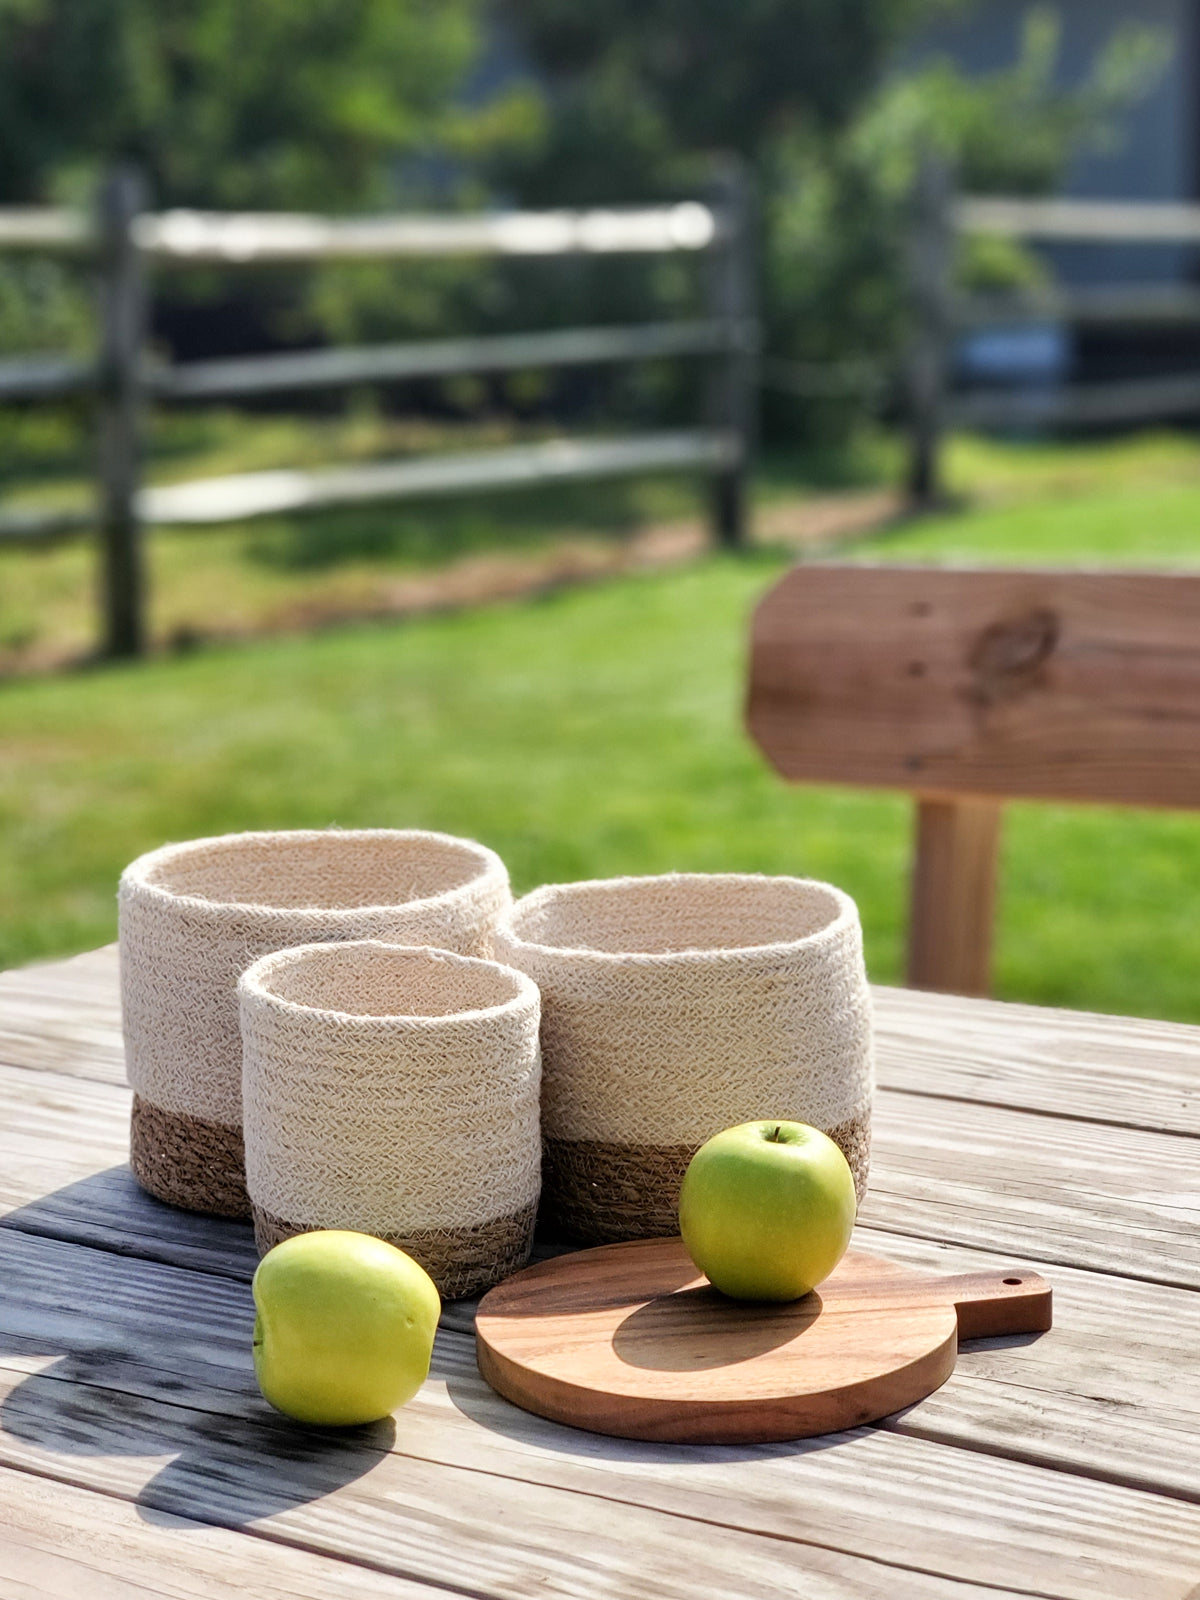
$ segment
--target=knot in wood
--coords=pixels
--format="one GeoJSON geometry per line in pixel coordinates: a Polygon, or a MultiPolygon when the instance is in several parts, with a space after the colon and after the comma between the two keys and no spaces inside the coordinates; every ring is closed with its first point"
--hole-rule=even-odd
{"type": "Polygon", "coordinates": [[[995,622],[981,632],[972,645],[968,659],[974,680],[968,694],[975,703],[989,705],[1001,700],[1017,698],[1032,689],[1041,680],[1043,667],[1057,646],[1060,630],[1059,614],[1048,608],[1038,607],[1021,616],[995,622]]]}

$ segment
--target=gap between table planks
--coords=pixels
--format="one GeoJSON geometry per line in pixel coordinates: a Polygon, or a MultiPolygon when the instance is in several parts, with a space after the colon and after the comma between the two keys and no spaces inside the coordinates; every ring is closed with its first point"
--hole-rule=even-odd
{"type": "MultiPolygon", "coordinates": [[[[1200,1135],[1200,1029],[1189,1025],[972,999],[875,986],[879,1082],[883,1088],[974,1101],[1159,1131],[1200,1135]]],[[[0,973],[0,1062],[125,1084],[115,944],[64,960],[0,973]]]]}
{"type": "MultiPolygon", "coordinates": [[[[1197,1245],[1197,1142],[1188,1136],[1157,1134],[977,1104],[881,1091],[876,1101],[871,1187],[862,1212],[862,1222],[897,1233],[958,1243],[1021,1260],[1025,1256],[1189,1288],[1200,1288],[1200,1249],[1197,1245]]],[[[128,1091],[115,1085],[12,1067],[0,1067],[0,1125],[6,1129],[0,1181],[0,1224],[241,1277],[249,1275],[256,1260],[245,1228],[169,1211],[141,1195],[128,1172],[128,1091]]]]}
{"type": "MultiPolygon", "coordinates": [[[[1164,1489],[1173,1494],[1195,1494],[1196,1476],[1185,1453],[1197,1438],[1187,1425],[1172,1427],[1179,1403],[1178,1380],[1186,1374],[1170,1367],[1170,1353],[1196,1346],[1183,1327],[1194,1297],[1146,1285],[1106,1281],[1094,1273],[1055,1271],[1041,1259],[1027,1262],[1049,1272],[1059,1296],[1060,1324],[1052,1339],[1064,1334],[1064,1280],[1069,1276],[1079,1296],[1081,1321],[1070,1329],[1075,1345],[1046,1346],[1058,1355],[1060,1370],[1030,1371],[1029,1362],[1041,1354],[1041,1347],[966,1353],[953,1383],[888,1428],[918,1438],[968,1444],[973,1452],[1004,1450],[1017,1457],[1068,1467],[1073,1474],[1090,1471],[1135,1483],[1155,1483],[1154,1450],[1166,1461],[1164,1489]],[[1163,1359],[1147,1375],[1141,1354],[1133,1370],[1143,1385],[1136,1397],[1120,1394],[1121,1355],[1131,1338],[1144,1353],[1149,1343],[1163,1359]],[[1063,1393],[1063,1366],[1074,1362],[1074,1373],[1084,1372],[1090,1394],[1063,1393]],[[993,1364],[981,1375],[969,1364],[984,1358],[993,1364]],[[1097,1382],[1096,1352],[1103,1352],[1101,1381],[1097,1382]],[[1164,1392],[1170,1396],[1171,1406],[1155,1403],[1164,1392]],[[1114,1318],[1113,1300],[1120,1295],[1120,1314],[1114,1318]]],[[[111,952],[100,953],[40,970],[38,1001],[44,1014],[29,1016],[13,1030],[11,1000],[30,973],[0,976],[0,1055],[24,1057],[26,1070],[0,1074],[0,1089],[24,1117],[21,1154],[28,1200],[17,1226],[51,1234],[90,1227],[104,1248],[183,1259],[238,1279],[248,1276],[254,1261],[246,1230],[168,1211],[141,1197],[141,1212],[130,1213],[139,1196],[126,1174],[116,1171],[90,1178],[110,1154],[114,1164],[124,1159],[126,1100],[122,1091],[104,1087],[121,1074],[111,952]],[[64,1168],[82,1179],[86,1191],[34,1216],[37,1198],[64,1177],[64,1168]],[[48,1064],[46,1054],[21,1044],[22,1033],[37,1046],[47,1013],[56,1015],[59,1042],[53,1057],[60,1069],[33,1083],[48,1064]],[[82,1028],[71,997],[80,991],[74,977],[62,988],[66,968],[87,970],[87,1028],[82,1028]],[[96,1220],[96,1183],[107,1193],[112,1215],[96,1220]],[[68,1074],[73,1065],[99,1080],[90,1084],[68,1074]],[[39,1177],[51,1182],[38,1191],[39,1177]]],[[[1079,1075],[1084,1065],[1077,1040],[1080,1025],[1088,1027],[1086,1053],[1107,1052],[1108,1083],[1102,1099],[1107,1121],[1137,1120],[1126,1117],[1123,1094],[1138,1083],[1137,1069],[1121,1065],[1122,1033],[1138,1048],[1147,1029],[1153,1034],[1154,1069],[1167,1096],[1184,1086],[1189,1054],[1194,1058],[1194,1029],[1020,1009],[1032,1033],[1061,1032],[1050,1062],[1030,1060],[1021,1089],[1022,1096],[1048,1080],[1049,1109],[1060,1109],[1064,1098],[1055,1088],[1058,1075],[1079,1075]]],[[[1011,1034],[991,1030],[979,1013],[992,1010],[1002,1022],[1015,1007],[966,1007],[958,1027],[969,1021],[982,1037],[962,1053],[971,1067],[978,1061],[979,1084],[968,1084],[968,1100],[979,1091],[980,1106],[964,1108],[983,1143],[976,1155],[1000,1160],[1013,1173],[1003,1140],[995,1149],[995,1124],[979,1115],[994,1097],[995,1087],[988,1079],[998,1065],[1007,1072],[1022,1060],[1011,1048],[1011,1034]]],[[[1021,1232],[1031,1200],[1035,1219],[1041,1214],[1036,1195],[1022,1194],[1016,1207],[1001,1193],[998,1213],[983,1216],[986,1256],[970,1259],[962,1250],[947,1250],[918,1238],[876,1237],[871,1244],[902,1259],[919,1259],[944,1271],[996,1263],[998,1248],[1012,1252],[1012,1242],[996,1239],[1007,1218],[1021,1232]]],[[[901,1171],[895,1184],[888,1173],[892,1151],[882,1141],[875,1172],[889,1181],[883,1205],[897,1208],[903,1222],[905,1205],[916,1205],[922,1232],[929,1233],[930,1206],[919,1197],[920,1182],[937,1181],[938,1152],[933,1154],[933,1171],[901,1171]]],[[[960,1002],[901,994],[892,996],[898,1010],[910,1013],[899,1033],[902,1051],[917,1051],[936,1040],[938,1026],[927,1005],[962,1007],[960,1002]]],[[[1064,1163],[1051,1171],[1056,1188],[1070,1172],[1072,1155],[1081,1145],[1086,1150],[1100,1131],[1055,1116],[1042,1121],[1068,1123],[1064,1163]]],[[[907,1127],[899,1108],[904,1095],[881,1095],[881,1132],[896,1117],[907,1127]]],[[[1187,1161],[1187,1142],[1169,1139],[1164,1146],[1154,1141],[1138,1149],[1139,1164],[1149,1149],[1173,1151],[1181,1162],[1187,1161]]],[[[924,1089],[907,1095],[917,1131],[935,1107],[920,1108],[924,1089]]],[[[443,1336],[442,1345],[471,1371],[471,1356],[463,1341],[443,1336]]],[[[1073,1174],[1090,1185],[1107,1177],[1103,1160],[1073,1174]]],[[[1094,1202],[1085,1193],[1075,1205],[1060,1206],[1068,1223],[1078,1226],[1078,1213],[1094,1202]]],[[[959,1055],[955,1043],[939,1069],[949,1088],[957,1083],[952,1062],[959,1055]]],[[[881,1014],[881,1077],[887,1082],[888,1024],[881,1014]]],[[[992,1198],[969,1190],[955,1197],[970,1210],[992,1198]]],[[[937,1216],[943,1232],[954,1233],[954,1206],[937,1216]]],[[[483,1406],[494,1405],[510,1418],[514,1413],[484,1391],[483,1406]]],[[[98,1272],[110,1276],[114,1261],[99,1257],[98,1272]]],[[[521,1427],[553,1429],[553,1425],[522,1418],[521,1427]]],[[[939,1123],[952,1112],[942,1103],[935,1108],[939,1123]]],[[[1033,1118],[1027,1117],[1014,1124],[1028,1135],[1033,1118]]],[[[1169,1246],[1176,1230],[1171,1225],[1162,1230],[1169,1246]]],[[[1009,1143],[1009,1157],[1029,1156],[1009,1143]]],[[[1179,1095],[1180,1108],[1190,1117],[1186,1095],[1179,1095]]],[[[1153,1186],[1154,1173],[1142,1171],[1142,1181],[1153,1186]]],[[[573,1452],[584,1436],[568,1435],[573,1452]]],[[[914,1140],[901,1137],[901,1157],[914,1140]]],[[[1184,1247],[1187,1229],[1180,1228],[1177,1242],[1184,1247]]],[[[1069,1235],[1064,1252],[1079,1242],[1069,1235]]],[[[1050,1136],[1051,1149],[1061,1144],[1061,1138],[1050,1136]]],[[[848,1493],[861,1497],[862,1482],[848,1493]]],[[[1126,1215],[1125,1231],[1137,1225],[1126,1215]]],[[[226,1292],[236,1292],[233,1285],[217,1285],[226,1292]]],[[[882,1014],[889,996],[880,994],[882,1014]]],[[[1167,1207],[1167,1224],[1177,1214],[1167,1207]]],[[[1164,1593],[1187,1593],[1170,1586],[1164,1593]]],[[[830,1592],[861,1592],[855,1587],[830,1592]]],[[[120,1263],[147,1271],[139,1263],[120,1263]]]]}
{"type": "Polygon", "coordinates": [[[157,1512],[151,1522],[130,1502],[26,1472],[0,1468],[0,1597],[4,1600],[143,1600],[152,1595],[179,1600],[246,1600],[246,1594],[303,1600],[435,1600],[446,1591],[178,1516],[157,1512]],[[181,1560],[181,1535],[188,1559],[181,1560]]]}
{"type": "MultiPolygon", "coordinates": [[[[918,1406],[886,1421],[892,1432],[956,1444],[1200,1502],[1200,1386],[1189,1380],[1188,1354],[1200,1341],[1200,1310],[1195,1295],[1141,1284],[1125,1290],[1120,1315],[1114,1317],[1112,1284],[1098,1275],[1058,1269],[1056,1328],[1044,1338],[985,1341],[963,1347],[953,1381],[918,1406]],[[1128,1361],[1131,1343],[1139,1350],[1136,1367],[1128,1361]]],[[[0,1304],[0,1364],[10,1367],[50,1352],[68,1358],[72,1375],[171,1401],[185,1383],[218,1410],[226,1390],[250,1396],[255,1392],[248,1362],[251,1299],[243,1284],[9,1232],[0,1235],[0,1265],[11,1292],[0,1304]],[[64,1281],[77,1284],[73,1297],[88,1307],[87,1323],[76,1325],[62,1304],[64,1281]],[[175,1329],[188,1335],[176,1349],[175,1329]]],[[[940,1271],[973,1270],[986,1259],[971,1252],[928,1245],[862,1230],[864,1247],[940,1271]]],[[[473,1350],[460,1334],[463,1361],[474,1371],[473,1350]]]]}
{"type": "MultiPolygon", "coordinates": [[[[79,1247],[11,1235],[0,1240],[11,1296],[0,1333],[0,1461],[209,1522],[236,1525],[249,1517],[261,1535],[390,1568],[431,1583],[446,1582],[457,1544],[450,1527],[474,1535],[476,1569],[459,1575],[475,1593],[520,1594],[532,1559],[564,1581],[554,1554],[565,1534],[586,1534],[600,1593],[736,1594],[739,1564],[765,1534],[771,1583],[818,1569],[827,1583],[806,1593],[876,1594],[870,1577],[885,1574],[888,1595],[959,1593],[925,1579],[911,1585],[916,1547],[921,1572],[962,1583],[1064,1597],[1185,1596],[1200,1543],[1200,1508],[1171,1499],[884,1430],[864,1429],[802,1444],[735,1449],[630,1445],[566,1430],[511,1408],[488,1390],[475,1370],[470,1343],[459,1334],[441,1334],[431,1381],[389,1427],[333,1439],[279,1420],[257,1397],[249,1354],[251,1302],[239,1285],[155,1264],[121,1260],[79,1247]],[[629,1587],[619,1548],[624,1539],[645,1540],[659,1589],[629,1587]],[[680,1562],[681,1530],[670,1517],[703,1525],[705,1575],[688,1579],[680,1562]],[[63,1306],[64,1285],[98,1316],[85,1325],[63,1306]],[[388,1524],[388,1506],[405,1518],[388,1524]]],[[[765,1593],[752,1564],[744,1593],[765,1593]]],[[[597,1593],[584,1580],[560,1593],[597,1593]]]]}

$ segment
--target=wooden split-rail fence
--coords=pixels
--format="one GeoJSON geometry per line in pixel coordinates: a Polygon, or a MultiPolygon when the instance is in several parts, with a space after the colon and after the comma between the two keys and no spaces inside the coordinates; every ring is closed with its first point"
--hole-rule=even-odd
{"type": "Polygon", "coordinates": [[[122,167],[106,177],[93,215],[54,208],[0,210],[0,250],[62,253],[89,261],[98,276],[98,351],[93,361],[44,354],[0,362],[0,402],[34,402],[84,394],[94,401],[98,467],[96,503],[76,510],[0,509],[0,540],[43,541],[96,531],[102,550],[103,649],[110,657],[137,656],[146,649],[144,526],[210,524],[337,505],[679,470],[699,472],[710,482],[713,533],[726,546],[742,542],[746,518],[746,480],[754,433],[758,337],[747,182],[740,167],[724,166],[707,198],[660,206],[601,210],[333,218],[307,215],[150,212],[138,171],[122,167]],[[471,256],[531,257],[699,252],[707,256],[706,314],[698,319],[296,352],[168,365],[151,363],[146,352],[151,268],[213,263],[234,267],[263,263],[471,256]],[[143,485],[141,444],[147,407],[154,401],[194,402],[470,373],[642,361],[671,357],[702,357],[707,368],[705,425],[622,437],[565,438],[495,449],[319,469],[254,472],[157,488],[143,485]]]}
{"type": "Polygon", "coordinates": [[[972,197],[955,194],[948,167],[932,159],[921,166],[915,191],[911,262],[913,333],[909,354],[904,411],[909,429],[908,492],[917,508],[943,501],[939,447],[951,427],[1037,429],[1113,426],[1200,415],[1200,371],[1081,383],[993,384],[955,392],[953,351],[965,331],[1035,323],[1067,327],[1200,325],[1200,288],[1181,283],[1050,286],[1016,293],[963,295],[955,287],[953,266],[957,240],[964,234],[987,234],[1041,244],[1081,244],[1095,247],[1200,244],[1200,204],[1059,198],[972,197]]]}

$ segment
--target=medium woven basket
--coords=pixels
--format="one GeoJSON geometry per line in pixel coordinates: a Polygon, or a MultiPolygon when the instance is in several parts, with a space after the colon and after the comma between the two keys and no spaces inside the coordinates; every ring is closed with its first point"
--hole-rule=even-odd
{"type": "Polygon", "coordinates": [[[265,957],[249,968],[240,981],[246,1164],[258,1246],[263,1251],[296,1233],[319,1228],[351,1229],[382,1237],[415,1256],[447,1299],[481,1292],[524,1264],[530,1252],[540,1184],[538,992],[531,980],[504,966],[429,949],[359,942],[301,947],[265,957]]]}
{"type": "Polygon", "coordinates": [[[138,1183],[159,1198],[194,1211],[241,1218],[250,1214],[245,1185],[241,1120],[241,1052],[236,984],[245,967],[264,953],[299,944],[365,938],[439,946],[467,955],[489,956],[492,923],[512,903],[505,866],[494,853],[478,844],[436,833],[388,829],[241,833],[171,845],[142,856],[125,870],[119,889],[121,981],[128,1080],[134,1091],[130,1160],[138,1183]]]}
{"type": "Polygon", "coordinates": [[[518,902],[495,928],[495,957],[533,977],[543,996],[543,1226],[554,1235],[592,1243],[674,1234],[681,1177],[699,1144],[727,1126],[768,1116],[803,1121],[825,1130],[845,1152],[861,1199],[867,1180],[873,1076],[871,1013],[857,909],[849,896],[828,885],[801,879],[744,875],[678,874],[544,887],[518,902]]]}

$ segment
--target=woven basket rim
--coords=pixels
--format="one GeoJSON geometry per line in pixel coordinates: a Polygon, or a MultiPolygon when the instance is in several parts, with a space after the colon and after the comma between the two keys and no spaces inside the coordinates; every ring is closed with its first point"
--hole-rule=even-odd
{"type": "Polygon", "coordinates": [[[493,934],[517,951],[564,963],[614,966],[620,964],[651,968],[692,967],[738,962],[773,961],[780,956],[814,950],[839,936],[848,926],[858,925],[857,903],[846,892],[822,880],[768,874],[683,872],[576,881],[571,883],[545,885],[516,901],[498,920],[493,934]],[[742,945],[707,946],[660,952],[599,950],[591,947],[547,944],[525,938],[518,930],[519,919],[556,898],[584,897],[592,893],[695,884],[710,887],[723,884],[754,885],[786,885],[806,892],[819,891],[833,899],[837,913],[815,931],[792,939],[742,945]]]}
{"type": "Polygon", "coordinates": [[[237,985],[240,1002],[250,998],[267,1005],[279,1015],[308,1019],[339,1028],[353,1028],[399,1032],[419,1030],[423,1035],[467,1023],[519,1014],[534,1006],[540,1008],[540,992],[534,981],[525,974],[498,961],[464,956],[431,945],[403,945],[390,941],[366,939],[305,944],[272,952],[257,959],[242,974],[237,985]],[[424,956],[452,966],[497,972],[512,981],[514,991],[510,997],[494,1004],[442,1014],[346,1012],[333,1007],[318,1007],[283,998],[268,987],[266,981],[278,969],[348,950],[389,950],[424,956]]]}
{"type": "Polygon", "coordinates": [[[354,922],[364,916],[443,905],[476,892],[480,884],[496,878],[508,882],[507,869],[498,854],[479,842],[444,833],[426,830],[328,828],[324,829],[256,830],[212,836],[165,844],[136,858],[121,874],[119,895],[132,894],[204,915],[251,915],[263,921],[354,922]],[[466,881],[430,895],[394,903],[382,902],[346,907],[274,906],[251,900],[217,900],[176,891],[150,881],[150,874],[162,864],[209,848],[227,849],[274,841],[306,843],[332,838],[355,842],[413,842],[452,846],[477,863],[479,870],[466,881]]]}

